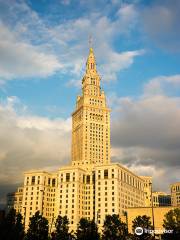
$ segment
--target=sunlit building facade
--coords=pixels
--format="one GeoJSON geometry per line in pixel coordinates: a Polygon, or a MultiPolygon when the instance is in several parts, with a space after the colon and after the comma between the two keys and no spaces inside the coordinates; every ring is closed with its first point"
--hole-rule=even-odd
{"type": "Polygon", "coordinates": [[[21,211],[24,218],[26,230],[30,219],[38,209],[49,221],[50,229],[53,229],[55,220],[58,215],[67,216],[69,220],[71,230],[76,230],[79,220],[83,217],[89,219],[94,219],[100,228],[102,228],[106,214],[116,214],[123,215],[128,207],[141,207],[145,206],[144,189],[145,180],[132,172],[118,163],[111,163],[110,156],[110,110],[107,105],[104,91],[101,90],[100,81],[101,79],[96,68],[96,62],[93,50],[94,49],[90,48],[89,54],[86,64],[86,71],[82,81],[82,95],[77,97],[75,110],[72,114],[72,129],[71,164],[60,168],[57,172],[53,173],[42,171],[33,171],[25,172],[21,211]]]}
{"type": "Polygon", "coordinates": [[[152,202],[152,177],[150,176],[141,176],[141,177],[144,181],[144,203],[145,207],[147,207],[151,206],[152,202]]]}
{"type": "Polygon", "coordinates": [[[176,182],[176,183],[171,184],[171,202],[172,206],[176,207],[180,207],[180,182],[176,182]]]}

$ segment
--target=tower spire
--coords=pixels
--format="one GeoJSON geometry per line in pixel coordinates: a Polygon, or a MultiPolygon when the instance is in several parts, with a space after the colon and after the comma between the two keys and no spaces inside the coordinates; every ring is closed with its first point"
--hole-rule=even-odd
{"type": "Polygon", "coordinates": [[[93,41],[92,35],[89,35],[89,47],[91,50],[93,41]]]}
{"type": "Polygon", "coordinates": [[[96,73],[96,62],[94,53],[92,45],[92,37],[90,34],[89,39],[89,54],[86,64],[86,73],[96,73]]]}

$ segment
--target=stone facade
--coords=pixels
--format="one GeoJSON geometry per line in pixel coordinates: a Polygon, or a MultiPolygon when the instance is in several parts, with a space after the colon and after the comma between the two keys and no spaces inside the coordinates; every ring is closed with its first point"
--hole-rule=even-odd
{"type": "Polygon", "coordinates": [[[70,229],[75,231],[80,218],[84,217],[88,219],[94,219],[101,230],[106,214],[119,214],[121,217],[129,207],[141,207],[145,205],[144,196],[144,179],[136,175],[132,172],[118,163],[111,163],[110,158],[110,110],[107,105],[105,95],[100,86],[100,77],[96,69],[96,63],[94,53],[91,47],[86,65],[86,71],[82,81],[82,95],[77,97],[76,108],[72,115],[72,151],[71,164],[60,168],[57,172],[53,173],[42,171],[33,171],[25,172],[24,176],[23,195],[21,208],[21,212],[24,217],[26,229],[28,228],[30,218],[38,210],[48,219],[50,226],[50,231],[53,229],[55,220],[58,215],[67,215],[70,223],[70,229]]]}

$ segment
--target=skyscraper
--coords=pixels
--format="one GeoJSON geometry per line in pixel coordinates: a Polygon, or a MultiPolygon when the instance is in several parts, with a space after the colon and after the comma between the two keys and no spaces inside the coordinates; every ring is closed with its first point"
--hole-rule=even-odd
{"type": "Polygon", "coordinates": [[[93,169],[94,166],[101,164],[106,164],[110,163],[110,110],[107,106],[104,91],[101,90],[100,83],[100,77],[97,71],[96,66],[96,62],[93,50],[91,47],[89,54],[86,64],[86,71],[84,76],[82,80],[82,96],[78,96],[76,103],[76,108],[72,115],[72,166],[80,166],[86,169],[93,169]]]}
{"type": "Polygon", "coordinates": [[[123,215],[128,207],[133,207],[144,206],[144,180],[129,170],[118,163],[111,163],[110,156],[110,110],[107,105],[104,91],[101,90],[100,81],[100,77],[96,68],[96,62],[93,50],[91,47],[89,53],[86,64],[86,71],[82,81],[82,95],[77,97],[75,110],[72,115],[72,149],[71,164],[60,168],[57,172],[51,173],[40,171],[30,171],[25,173],[21,212],[23,214],[26,228],[28,228],[30,217],[38,210],[48,219],[51,230],[54,226],[54,222],[58,215],[67,215],[70,222],[70,228],[75,231],[80,218],[94,219],[100,228],[103,226],[104,219],[107,214],[116,214],[123,215]]]}

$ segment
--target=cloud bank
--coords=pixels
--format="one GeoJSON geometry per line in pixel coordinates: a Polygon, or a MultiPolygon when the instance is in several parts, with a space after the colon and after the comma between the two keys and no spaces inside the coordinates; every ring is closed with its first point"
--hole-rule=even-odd
{"type": "Polygon", "coordinates": [[[180,167],[179,163],[180,151],[180,98],[176,96],[169,96],[162,90],[165,84],[169,84],[168,91],[175,84],[179,89],[180,79],[179,75],[173,76],[162,76],[152,79],[146,84],[144,93],[137,100],[129,97],[125,98],[118,98],[114,99],[115,112],[112,120],[113,122],[111,130],[112,152],[112,159],[115,161],[119,161],[134,170],[139,174],[153,174],[154,180],[155,188],[162,189],[160,188],[167,189],[169,182],[179,181],[179,173],[180,167]]]}
{"type": "Polygon", "coordinates": [[[24,110],[21,114],[17,114],[16,110],[16,98],[9,97],[6,102],[0,105],[0,178],[1,184],[16,183],[22,181],[23,177],[23,171],[37,168],[49,170],[57,169],[61,165],[70,161],[70,145],[71,123],[71,119],[58,119],[52,120],[36,116],[25,115],[24,110]]]}

